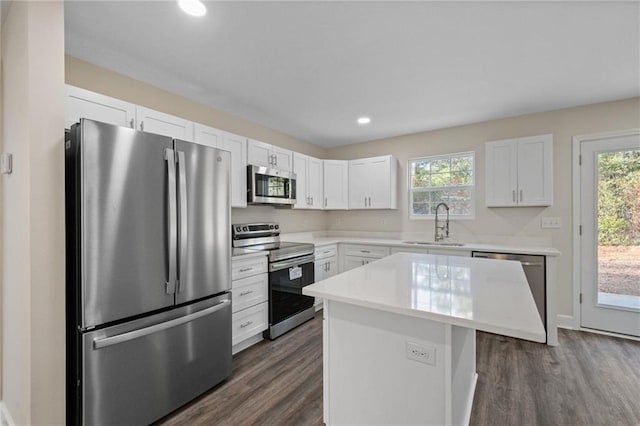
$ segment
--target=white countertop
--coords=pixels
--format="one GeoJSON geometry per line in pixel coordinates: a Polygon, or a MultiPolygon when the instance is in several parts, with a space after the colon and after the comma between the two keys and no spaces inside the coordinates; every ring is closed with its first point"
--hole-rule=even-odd
{"type": "Polygon", "coordinates": [[[465,257],[404,253],[398,253],[305,287],[302,294],[380,310],[387,311],[534,341],[545,342],[546,338],[544,328],[521,266],[519,262],[465,257]]]}
{"type": "Polygon", "coordinates": [[[556,249],[552,247],[538,246],[532,246],[505,244],[466,243],[462,246],[452,246],[444,244],[409,244],[402,242],[406,240],[383,238],[354,237],[342,236],[332,236],[316,237],[309,235],[302,236],[298,234],[290,235],[285,234],[281,236],[282,241],[309,243],[319,246],[341,243],[393,246],[397,247],[431,249],[442,249],[462,251],[481,251],[520,254],[527,254],[553,256],[559,256],[561,253],[556,249]]]}

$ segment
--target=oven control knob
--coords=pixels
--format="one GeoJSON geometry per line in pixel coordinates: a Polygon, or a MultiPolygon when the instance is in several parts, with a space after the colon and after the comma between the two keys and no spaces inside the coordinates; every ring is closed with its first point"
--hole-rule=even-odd
{"type": "Polygon", "coordinates": [[[279,229],[279,225],[277,223],[275,226],[275,229],[279,229]]]}
{"type": "Polygon", "coordinates": [[[248,226],[247,228],[246,226],[241,229],[244,231],[248,231],[248,226]]]}
{"type": "Polygon", "coordinates": [[[235,228],[236,232],[240,232],[241,230],[241,229],[239,226],[235,228]]]}
{"type": "Polygon", "coordinates": [[[269,227],[270,229],[274,229],[274,225],[270,225],[269,227]]]}

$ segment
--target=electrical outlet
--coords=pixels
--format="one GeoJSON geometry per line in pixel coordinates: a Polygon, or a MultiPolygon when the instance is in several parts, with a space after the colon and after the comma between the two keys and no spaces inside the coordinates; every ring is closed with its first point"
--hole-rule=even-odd
{"type": "Polygon", "coordinates": [[[435,366],[436,364],[436,349],[433,347],[426,346],[413,342],[408,341],[406,345],[407,358],[413,360],[430,365],[435,366]]]}
{"type": "Polygon", "coordinates": [[[559,217],[543,217],[541,220],[541,228],[561,228],[561,218],[559,217]]]}

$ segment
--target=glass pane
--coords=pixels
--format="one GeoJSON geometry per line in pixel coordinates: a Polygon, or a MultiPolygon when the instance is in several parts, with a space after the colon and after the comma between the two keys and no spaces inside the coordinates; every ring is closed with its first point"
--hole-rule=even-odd
{"type": "Polygon", "coordinates": [[[471,189],[467,188],[459,188],[451,191],[450,196],[450,202],[449,206],[451,215],[472,215],[471,189]]]}
{"type": "Polygon", "coordinates": [[[430,192],[413,192],[413,197],[412,208],[413,214],[429,214],[429,208],[430,192]]]}
{"type": "Polygon", "coordinates": [[[597,157],[598,180],[597,189],[598,281],[598,303],[629,308],[640,308],[640,150],[627,150],[623,151],[600,153],[597,157]]]}
{"type": "Polygon", "coordinates": [[[414,162],[412,169],[412,187],[425,187],[429,186],[429,162],[414,162]]]}
{"type": "Polygon", "coordinates": [[[431,177],[431,186],[437,187],[448,186],[450,185],[450,174],[448,173],[439,173],[437,174],[432,174],[431,177]]]}
{"type": "Polygon", "coordinates": [[[443,159],[439,160],[436,160],[431,162],[431,173],[449,173],[450,169],[450,160],[448,159],[443,159]]]}

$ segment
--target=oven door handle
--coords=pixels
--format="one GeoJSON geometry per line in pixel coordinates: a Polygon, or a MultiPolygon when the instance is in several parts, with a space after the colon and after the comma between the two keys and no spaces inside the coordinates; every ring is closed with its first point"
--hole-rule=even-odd
{"type": "Polygon", "coordinates": [[[269,271],[272,272],[280,270],[297,266],[300,266],[304,264],[311,263],[314,261],[314,255],[306,255],[308,256],[300,257],[280,262],[274,262],[269,265],[269,271]]]}

